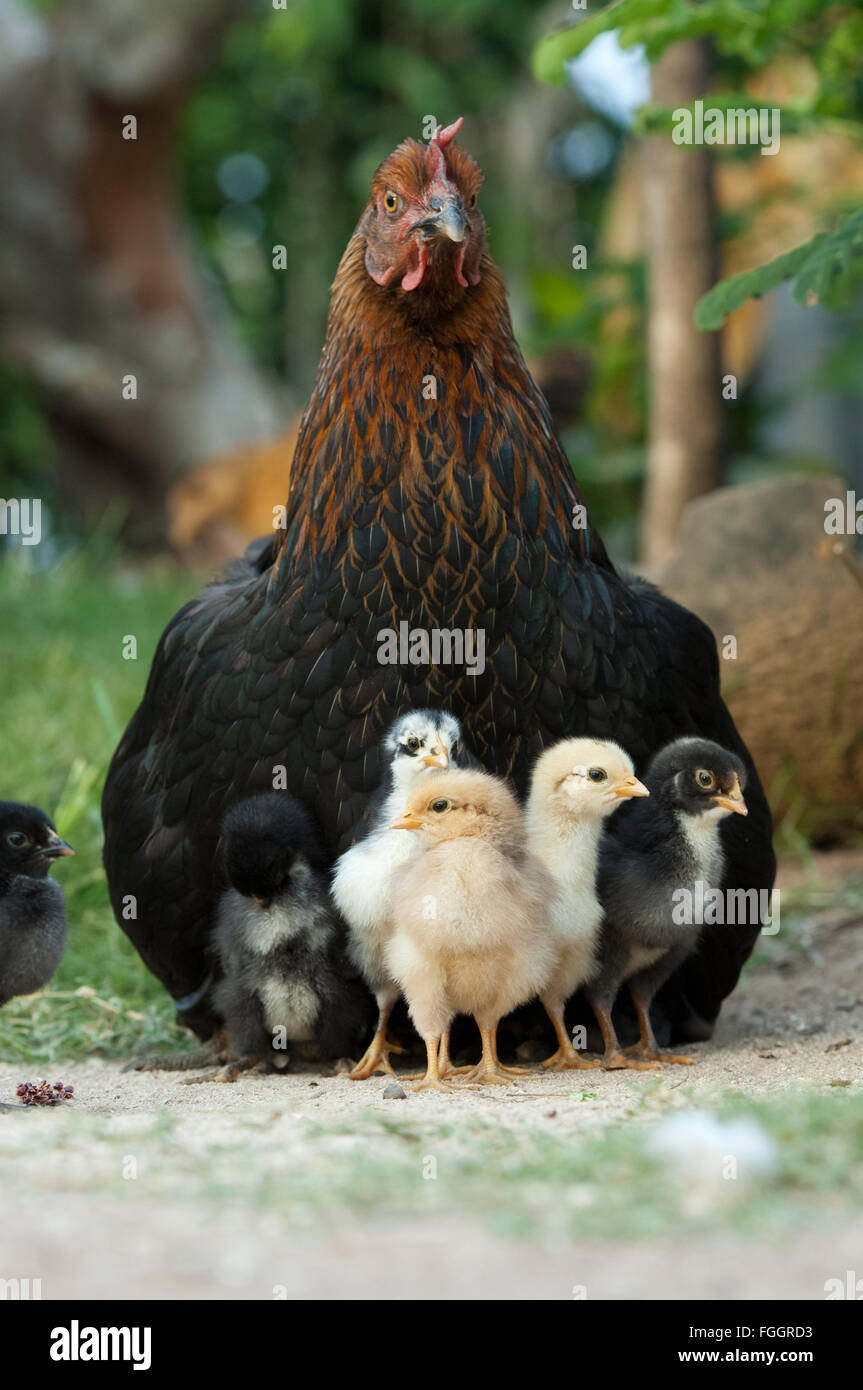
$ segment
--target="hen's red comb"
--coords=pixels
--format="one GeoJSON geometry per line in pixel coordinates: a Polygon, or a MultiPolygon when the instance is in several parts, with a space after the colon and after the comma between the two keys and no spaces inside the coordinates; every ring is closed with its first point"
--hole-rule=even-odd
{"type": "Polygon", "coordinates": [[[429,142],[428,148],[433,161],[435,176],[442,178],[446,176],[446,168],[443,150],[457,134],[463,123],[464,118],[460,117],[446,128],[437,126],[429,142]]]}

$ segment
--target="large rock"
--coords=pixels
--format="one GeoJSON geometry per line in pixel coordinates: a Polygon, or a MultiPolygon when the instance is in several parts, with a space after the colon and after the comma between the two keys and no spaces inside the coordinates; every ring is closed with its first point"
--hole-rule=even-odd
{"type": "Polygon", "coordinates": [[[863,564],[854,552],[855,536],[827,534],[825,502],[846,497],[846,484],[836,478],[785,478],[716,492],[695,501],[685,512],[673,555],[658,580],[665,591],[708,621],[718,641],[724,695],[739,728],[752,753],[777,817],[821,840],[863,823],[863,564]],[[736,657],[730,655],[729,637],[736,639],[736,657]]]}

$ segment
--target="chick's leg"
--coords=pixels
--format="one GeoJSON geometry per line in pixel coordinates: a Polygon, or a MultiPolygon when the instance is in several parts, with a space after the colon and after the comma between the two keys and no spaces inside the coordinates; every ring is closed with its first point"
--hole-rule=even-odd
{"type": "Polygon", "coordinates": [[[494,1084],[510,1085],[513,1078],[530,1074],[524,1069],[506,1068],[500,1063],[497,1053],[497,1032],[498,1020],[491,1021],[476,1019],[482,1042],[482,1055],[479,1064],[468,1072],[464,1078],[464,1083],[477,1085],[494,1084]]]}
{"type": "Polygon", "coordinates": [[[625,1050],[627,1057],[636,1057],[650,1063],[668,1063],[684,1065],[693,1065],[696,1059],[682,1054],[664,1053],[659,1050],[653,1031],[649,1012],[654,992],[648,985],[636,980],[630,984],[630,990],[640,1027],[640,1038],[638,1042],[625,1050]]]}
{"type": "Polygon", "coordinates": [[[441,1036],[429,1036],[424,1039],[427,1051],[427,1069],[425,1077],[413,1086],[412,1090],[419,1092],[427,1090],[452,1091],[458,1088],[441,1079],[439,1067],[439,1051],[441,1044],[441,1036]]]}
{"type": "Polygon", "coordinates": [[[475,1069],[469,1065],[458,1067],[453,1065],[450,1055],[450,1036],[451,1028],[448,1026],[441,1039],[439,1051],[439,1072],[441,1077],[465,1075],[475,1069]]]}
{"type": "Polygon", "coordinates": [[[582,1058],[576,1050],[565,1027],[563,1005],[543,999],[542,1003],[554,1028],[558,1043],[556,1051],[541,1063],[543,1068],[558,1071],[569,1069],[596,1069],[602,1064],[598,1061],[582,1058]]]}
{"type": "Polygon", "coordinates": [[[608,1001],[589,995],[589,999],[602,1034],[605,1049],[602,1065],[607,1069],[658,1070],[658,1064],[652,1061],[635,1059],[625,1055],[621,1050],[611,1015],[611,1005],[608,1001]]]}
{"type": "Polygon", "coordinates": [[[377,996],[379,1011],[378,1022],[374,1036],[364,1055],[348,1075],[349,1079],[368,1079],[380,1068],[390,1075],[396,1075],[389,1059],[390,1053],[402,1053],[404,1049],[386,1038],[386,1033],[389,1017],[399,995],[382,991],[377,996]]]}

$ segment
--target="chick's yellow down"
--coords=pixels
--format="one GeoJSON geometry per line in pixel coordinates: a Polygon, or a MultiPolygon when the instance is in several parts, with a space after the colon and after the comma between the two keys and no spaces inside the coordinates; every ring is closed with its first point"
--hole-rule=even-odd
{"type": "Polygon", "coordinates": [[[557,892],[555,882],[542,864],[525,850],[525,819],[514,796],[500,779],[470,769],[428,774],[408,799],[404,814],[394,819],[393,826],[421,838],[425,852],[399,870],[393,884],[394,930],[388,946],[388,966],[405,994],[413,1022],[427,1045],[428,1069],[419,1089],[448,1089],[439,1074],[439,1045],[456,1013],[473,1014],[482,1038],[482,1061],[465,1079],[482,1083],[506,1083],[512,1073],[502,1067],[497,1056],[496,1035],[499,1019],[546,989],[557,957],[548,916],[557,892]]]}
{"type": "Polygon", "coordinates": [[[607,819],[627,798],[648,796],[647,788],[635,777],[633,764],[627,753],[614,742],[574,737],[557,743],[545,751],[534,765],[526,810],[527,846],[555,879],[559,891],[549,911],[556,958],[550,982],[541,997],[557,1036],[558,1048],[542,1065],[557,1070],[599,1067],[600,1063],[580,1058],[565,1028],[564,1009],[568,999],[598,972],[598,938],[603,915],[596,888],[600,845],[607,819]]]}

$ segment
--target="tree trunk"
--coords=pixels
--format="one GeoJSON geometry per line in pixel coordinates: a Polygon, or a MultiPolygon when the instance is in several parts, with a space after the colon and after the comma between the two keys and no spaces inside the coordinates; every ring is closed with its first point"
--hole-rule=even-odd
{"type": "MultiPolygon", "coordinates": [[[[642,526],[642,558],[649,568],[660,565],[669,554],[683,510],[690,500],[718,486],[722,427],[721,367],[719,335],[697,331],[693,317],[696,301],[717,281],[718,271],[712,159],[708,149],[676,146],[668,133],[647,138],[644,153],[644,216],[649,292],[648,347],[650,406],[646,479],[642,526]]],[[[706,45],[689,40],[671,47],[653,69],[653,100],[664,107],[679,107],[702,95],[708,68],[706,45]]]]}
{"type": "Polygon", "coordinates": [[[48,20],[18,0],[0,0],[0,187],[4,191],[0,216],[0,352],[8,362],[37,380],[46,394],[63,487],[71,508],[88,498],[97,505],[119,492],[128,498],[137,533],[155,539],[164,531],[164,496],[171,483],[213,456],[278,433],[286,414],[236,338],[218,294],[204,283],[186,227],[174,172],[177,120],[191,83],[231,24],[251,12],[253,0],[70,0],[48,20]],[[137,120],[137,139],[124,138],[124,121],[131,115],[137,120]]]}

